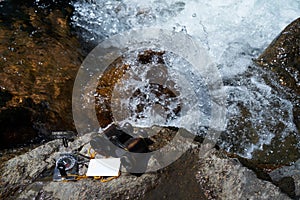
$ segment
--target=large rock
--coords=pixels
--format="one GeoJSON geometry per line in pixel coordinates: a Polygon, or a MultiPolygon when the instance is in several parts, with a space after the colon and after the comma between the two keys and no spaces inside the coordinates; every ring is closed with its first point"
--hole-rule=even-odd
{"type": "Polygon", "coordinates": [[[203,190],[206,191],[206,197],[209,199],[276,199],[281,200],[285,199],[289,199],[289,197],[281,192],[275,185],[269,182],[261,180],[257,178],[254,172],[245,167],[243,167],[237,159],[228,158],[225,154],[214,149],[209,150],[204,146],[200,152],[200,157],[197,178],[203,190]]]}
{"type": "Polygon", "coordinates": [[[300,93],[300,48],[300,18],[298,18],[285,28],[280,34],[257,59],[257,63],[262,66],[270,68],[277,74],[278,82],[283,85],[290,87],[293,90],[299,95],[300,93]]]}
{"type": "Polygon", "coordinates": [[[140,177],[136,177],[132,175],[124,175],[118,178],[107,183],[102,183],[99,181],[88,180],[75,182],[61,183],[63,182],[36,182],[28,186],[17,198],[18,199],[81,199],[141,199],[147,191],[154,187],[157,183],[158,176],[154,174],[145,174],[140,177]]]}
{"type": "Polygon", "coordinates": [[[69,147],[66,149],[60,140],[54,140],[29,152],[11,159],[3,163],[0,167],[2,173],[0,181],[0,199],[7,199],[111,199],[158,199],[163,197],[166,199],[203,199],[207,198],[226,199],[289,199],[276,186],[269,182],[258,179],[253,172],[241,165],[237,160],[228,158],[225,154],[214,149],[201,148],[197,145],[193,144],[191,149],[186,152],[181,158],[165,168],[157,172],[147,173],[137,176],[122,172],[120,177],[109,182],[105,183],[90,179],[85,179],[74,182],[52,182],[52,176],[53,168],[55,164],[54,159],[58,157],[61,152],[79,151],[82,153],[86,152],[89,147],[90,140],[94,137],[94,133],[90,133],[78,138],[73,142],[69,142],[69,147]]]}
{"type": "Polygon", "coordinates": [[[279,187],[290,196],[296,199],[299,199],[300,197],[300,160],[298,160],[298,161],[294,163],[294,165],[289,166],[285,166],[277,169],[273,171],[269,174],[275,184],[279,187]]]}
{"type": "Polygon", "coordinates": [[[105,183],[88,179],[75,182],[69,182],[65,183],[52,181],[52,175],[51,175],[55,165],[55,158],[57,158],[61,152],[68,152],[82,149],[86,150],[85,146],[89,144],[93,133],[91,133],[77,139],[74,142],[70,143],[68,148],[63,147],[61,140],[55,140],[50,142],[20,156],[13,158],[2,164],[1,169],[2,173],[1,178],[1,182],[0,198],[15,199],[69,199],[80,199],[84,197],[87,199],[119,199],[138,198],[143,196],[145,192],[154,187],[157,183],[158,174],[145,174],[139,177],[128,174],[122,174],[118,179],[105,183]],[[51,174],[48,176],[44,174],[51,174]]]}
{"type": "Polygon", "coordinates": [[[22,2],[16,1],[0,1],[0,12],[0,102],[0,148],[4,148],[12,146],[16,144],[24,144],[40,134],[45,135],[49,134],[51,130],[70,130],[74,128],[71,111],[71,102],[73,82],[83,57],[80,52],[80,45],[76,37],[71,33],[71,29],[69,25],[69,19],[72,13],[72,8],[67,1],[51,1],[45,0],[39,1],[27,0],[22,2]]]}
{"type": "Polygon", "coordinates": [[[275,82],[276,82],[283,86],[293,94],[290,98],[294,103],[293,114],[294,112],[294,122],[300,131],[300,103],[299,105],[300,97],[299,99],[300,91],[300,18],[298,18],[285,28],[279,35],[267,48],[259,57],[256,61],[257,64],[265,68],[270,69],[275,73],[275,82]]]}
{"type": "MultiPolygon", "coordinates": [[[[87,199],[139,199],[145,196],[146,193],[158,185],[167,182],[158,183],[167,179],[165,174],[169,171],[174,171],[169,169],[160,173],[148,173],[138,176],[123,172],[119,178],[107,183],[103,183],[89,179],[86,179],[75,182],[70,182],[64,183],[52,181],[52,176],[55,164],[55,159],[57,159],[61,153],[70,152],[79,152],[88,156],[88,151],[91,139],[95,138],[96,133],[90,133],[82,136],[69,143],[67,148],[63,146],[61,140],[54,140],[34,149],[26,153],[3,162],[0,168],[2,172],[0,180],[0,198],[17,199],[32,199],[36,198],[51,199],[79,199],[83,196],[87,199]]],[[[177,132],[175,130],[166,128],[161,130],[157,127],[153,127],[153,131],[159,130],[160,140],[156,141],[154,136],[153,139],[154,144],[151,148],[155,149],[160,147],[159,146],[169,142],[170,136],[177,132]]],[[[173,148],[188,149],[190,146],[184,147],[179,145],[175,146],[171,146],[165,151],[177,151],[173,148]]],[[[154,158],[149,161],[149,165],[157,165],[158,162],[154,158]]],[[[176,168],[181,168],[184,161],[178,164],[176,168]]],[[[181,170],[188,170],[188,163],[181,170]]],[[[176,186],[168,185],[169,188],[176,186]]],[[[190,179],[188,176],[186,180],[190,179]]],[[[196,186],[196,180],[194,180],[195,184],[196,186]]],[[[175,175],[172,179],[176,178],[175,175]]]]}

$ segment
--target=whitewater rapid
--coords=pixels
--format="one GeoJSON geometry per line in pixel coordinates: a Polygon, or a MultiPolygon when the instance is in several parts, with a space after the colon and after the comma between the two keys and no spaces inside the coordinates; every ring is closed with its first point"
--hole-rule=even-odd
{"type": "MultiPolygon", "coordinates": [[[[267,85],[262,77],[268,73],[253,65],[252,59],[257,57],[286,26],[295,19],[299,17],[300,9],[300,0],[277,1],[257,0],[244,1],[240,0],[184,0],[180,1],[170,0],[150,0],[146,1],[134,0],[121,0],[115,1],[95,0],[77,1],[72,2],[75,9],[72,19],[74,26],[80,30],[80,34],[87,43],[97,44],[113,35],[135,28],[149,27],[166,29],[170,31],[183,32],[191,36],[208,51],[212,61],[216,64],[222,76],[227,95],[227,109],[228,127],[223,136],[221,144],[226,150],[235,152],[250,159],[256,150],[263,150],[264,145],[270,145],[275,138],[283,141],[288,137],[297,137],[298,132],[293,121],[293,106],[290,101],[267,85]]],[[[274,148],[269,149],[267,155],[274,153],[274,148]]]]}

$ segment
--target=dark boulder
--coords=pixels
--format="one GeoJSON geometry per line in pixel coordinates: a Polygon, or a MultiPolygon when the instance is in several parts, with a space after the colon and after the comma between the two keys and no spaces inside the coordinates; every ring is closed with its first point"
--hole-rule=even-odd
{"type": "Polygon", "coordinates": [[[271,69],[275,74],[274,78],[277,83],[282,86],[291,93],[290,99],[294,104],[293,112],[294,116],[294,122],[300,131],[300,115],[299,117],[300,109],[299,99],[300,91],[300,18],[298,18],[285,28],[279,35],[265,50],[259,57],[256,61],[257,64],[267,69],[271,69]]]}
{"type": "Polygon", "coordinates": [[[300,94],[300,33],[300,18],[298,18],[285,28],[280,34],[257,59],[257,63],[262,66],[267,67],[276,73],[279,82],[283,85],[288,87],[294,91],[298,94],[300,94]]]}

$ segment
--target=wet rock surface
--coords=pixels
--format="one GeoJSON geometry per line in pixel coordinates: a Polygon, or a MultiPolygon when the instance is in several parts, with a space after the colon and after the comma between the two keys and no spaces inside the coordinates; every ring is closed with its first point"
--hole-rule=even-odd
{"type": "Polygon", "coordinates": [[[71,99],[73,83],[79,66],[80,66],[82,58],[80,51],[80,45],[76,37],[70,32],[72,31],[69,25],[69,19],[72,12],[72,8],[67,1],[38,1],[28,0],[20,2],[11,0],[0,2],[0,80],[0,121],[1,125],[0,136],[0,148],[5,148],[20,144],[26,143],[41,135],[45,138],[52,130],[70,130],[74,129],[71,112],[71,99]]]}
{"type": "Polygon", "coordinates": [[[220,147],[229,152],[250,159],[257,166],[270,170],[283,165],[288,165],[300,158],[299,144],[299,101],[299,82],[297,77],[299,72],[299,18],[285,28],[273,42],[259,55],[252,54],[251,57],[258,57],[254,63],[249,64],[246,70],[242,73],[233,77],[224,78],[224,84],[228,96],[226,106],[228,110],[227,115],[227,126],[225,131],[220,135],[220,147]]]}
{"type": "Polygon", "coordinates": [[[297,19],[286,27],[263,52],[247,70],[242,74],[223,81],[228,90],[228,97],[227,101],[228,115],[228,121],[225,133],[221,135],[222,147],[231,153],[250,159],[252,167],[267,172],[283,165],[289,165],[299,159],[300,154],[299,149],[299,112],[300,99],[299,92],[299,82],[298,78],[299,70],[299,44],[300,31],[299,24],[300,20],[297,19]]]}
{"type": "Polygon", "coordinates": [[[265,68],[265,69],[273,71],[275,75],[275,83],[277,83],[285,88],[285,90],[289,90],[292,94],[289,98],[294,102],[294,106],[293,110],[294,116],[294,122],[300,131],[300,115],[299,117],[300,109],[299,105],[300,97],[299,99],[300,91],[300,18],[298,18],[285,28],[278,36],[259,57],[256,61],[257,64],[265,68]]]}
{"type": "Polygon", "coordinates": [[[207,199],[205,195],[204,190],[200,187],[195,175],[197,174],[198,166],[198,160],[197,158],[199,153],[199,149],[196,144],[193,148],[189,150],[184,154],[176,161],[169,166],[164,169],[158,172],[160,178],[158,183],[156,187],[152,190],[146,193],[144,199],[150,200],[161,199],[179,199],[183,200],[196,199],[203,199],[201,200],[207,199]]]}
{"type": "Polygon", "coordinates": [[[300,52],[299,48],[300,44],[300,18],[298,18],[284,29],[280,34],[258,58],[257,63],[262,66],[266,67],[274,71],[277,76],[278,82],[283,85],[288,87],[298,94],[300,94],[300,86],[299,88],[300,80],[299,74],[300,70],[300,52]]]}
{"type": "MultiPolygon", "coordinates": [[[[147,118],[147,116],[143,116],[144,111],[149,107],[158,108],[154,110],[169,121],[171,113],[175,113],[175,115],[179,113],[181,108],[180,102],[176,98],[180,93],[171,87],[169,88],[164,86],[165,82],[167,82],[168,73],[163,57],[166,52],[147,50],[139,52],[134,63],[128,64],[124,57],[119,57],[109,65],[100,78],[97,87],[95,96],[96,104],[97,118],[101,127],[105,127],[114,121],[114,117],[125,116],[131,118],[136,117],[134,118],[140,119],[147,118]],[[142,72],[143,68],[142,65],[151,65],[153,69],[148,71],[147,80],[149,80],[149,84],[148,88],[139,88],[133,91],[128,91],[128,88],[124,87],[121,95],[116,95],[116,85],[120,80],[133,79],[140,80],[139,76],[130,76],[128,72],[132,68],[138,66],[142,72]],[[113,116],[112,107],[112,96],[114,92],[115,98],[124,99],[130,98],[130,108],[127,112],[124,108],[115,116],[113,116]],[[155,101],[151,100],[145,91],[155,96],[158,99],[155,101]],[[172,102],[179,104],[172,110],[168,107],[172,102]],[[162,84],[157,84],[158,81],[162,84]],[[136,106],[136,102],[139,102],[136,106]]],[[[168,86],[176,83],[173,83],[169,80],[168,86]]]]}

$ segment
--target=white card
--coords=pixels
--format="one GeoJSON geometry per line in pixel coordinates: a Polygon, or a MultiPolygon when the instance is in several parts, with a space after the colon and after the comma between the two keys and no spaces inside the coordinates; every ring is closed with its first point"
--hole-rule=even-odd
{"type": "Polygon", "coordinates": [[[118,176],[120,168],[120,162],[121,164],[120,158],[108,158],[106,159],[91,159],[89,163],[89,165],[86,176],[118,176]]]}

